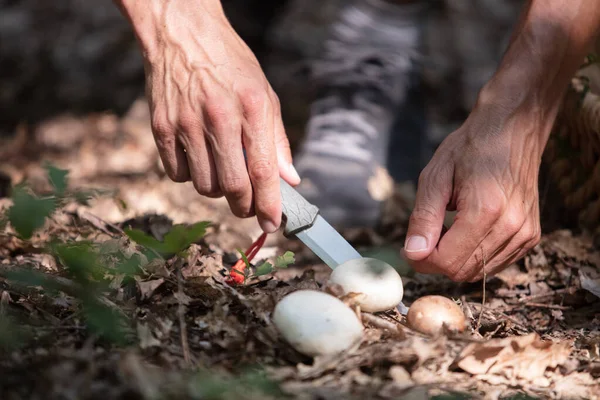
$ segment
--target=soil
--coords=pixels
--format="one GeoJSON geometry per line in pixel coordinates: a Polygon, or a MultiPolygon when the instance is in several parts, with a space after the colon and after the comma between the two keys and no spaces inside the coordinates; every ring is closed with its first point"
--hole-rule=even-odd
{"type": "MultiPolygon", "coordinates": [[[[552,230],[526,258],[484,284],[456,284],[442,277],[412,273],[397,255],[402,242],[410,203],[410,190],[399,186],[388,207],[387,222],[377,229],[341,232],[360,250],[391,259],[403,276],[406,305],[423,295],[440,294],[458,301],[469,320],[469,330],[460,334],[450,332],[431,338],[412,331],[398,311],[362,315],[366,333],[359,347],[334,358],[306,358],[283,341],[269,319],[275,305],[286,293],[305,288],[324,290],[330,270],[299,242],[271,234],[251,266],[289,251],[296,253],[293,265],[264,276],[250,278],[241,286],[230,286],[225,281],[238,257],[237,249],[246,249],[262,233],[253,219],[241,220],[231,215],[224,200],[199,197],[190,184],[171,183],[165,175],[153,145],[146,102],[140,98],[122,118],[109,113],[91,114],[84,117],[63,116],[29,129],[22,128],[18,135],[2,143],[3,194],[9,192],[10,184],[26,181],[40,194],[50,189],[43,167],[46,161],[69,170],[70,189],[107,189],[86,205],[68,201],[28,242],[17,238],[9,224],[0,235],[0,264],[4,273],[20,268],[32,268],[71,283],[62,261],[48,252],[47,244],[55,239],[109,244],[135,255],[141,252],[122,232],[132,226],[160,239],[175,225],[211,221],[207,234],[188,249],[187,254],[149,263],[133,282],[115,282],[103,295],[127,317],[130,339],[129,345],[116,345],[90,332],[81,313],[80,299],[67,289],[52,292],[36,286],[24,288],[5,277],[0,278],[0,313],[17,321],[17,332],[29,332],[17,346],[4,350],[0,363],[0,399],[212,398],[237,399],[264,398],[335,399],[390,398],[503,398],[519,394],[539,398],[597,399],[600,392],[600,310],[598,268],[600,257],[592,238],[566,230],[552,230]]],[[[11,204],[10,198],[1,199],[3,214],[11,204]]]]}
{"type": "MultiPolygon", "coordinates": [[[[2,83],[0,130],[0,398],[7,399],[297,399],[418,399],[509,398],[600,399],[600,253],[597,239],[565,224],[561,209],[553,208],[551,191],[543,191],[542,226],[546,229],[541,243],[522,260],[483,283],[457,284],[443,277],[414,273],[399,256],[414,195],[412,183],[397,184],[378,228],[341,231],[363,254],[383,258],[395,266],[403,278],[407,306],[421,296],[439,294],[457,301],[470,323],[465,333],[446,332],[430,338],[411,330],[398,310],[360,315],[366,331],[359,347],[335,357],[310,359],[294,351],[280,336],[270,320],[276,301],[296,289],[325,290],[330,270],[298,241],[271,234],[252,262],[251,270],[291,250],[294,254],[294,263],[267,275],[249,277],[243,285],[233,286],[226,282],[241,250],[248,249],[262,233],[255,220],[234,218],[224,200],[199,197],[190,183],[172,183],[164,174],[149,127],[148,105],[142,96],[143,71],[130,30],[107,2],[61,2],[61,7],[37,0],[21,1],[0,1],[4,19],[0,27],[2,83]],[[143,267],[130,279],[108,273],[117,264],[112,257],[101,258],[99,280],[108,284],[94,296],[122,318],[125,342],[111,341],[91,329],[84,305],[90,295],[50,247],[56,242],[89,243],[139,261],[143,267]],[[29,240],[21,240],[6,219],[15,185],[27,182],[37,194],[46,195],[52,190],[44,168],[46,161],[69,171],[69,190],[97,191],[88,204],[67,200],[29,240]],[[127,237],[124,230],[134,227],[161,241],[174,224],[192,224],[203,221],[212,223],[203,237],[195,241],[184,254],[149,260],[146,252],[127,237]],[[25,270],[43,273],[46,279],[23,285],[10,278],[12,272],[25,270]],[[54,38],[57,24],[65,28],[54,38]]],[[[340,0],[312,1],[313,7],[301,7],[305,0],[294,2],[289,15],[304,15],[305,21],[283,18],[271,33],[271,45],[290,52],[271,53],[265,39],[265,28],[275,15],[259,11],[273,2],[234,0],[224,2],[237,29],[259,54],[280,96],[293,147],[299,144],[310,94],[302,57],[312,57],[313,44],[321,42],[323,28],[340,0]]],[[[457,92],[448,71],[438,70],[432,91],[443,94],[434,102],[456,103],[457,92]]],[[[473,27],[492,31],[496,25],[509,25],[503,20],[495,24],[475,23],[473,27]]],[[[460,119],[471,97],[462,93],[460,119]]],[[[110,331],[113,319],[99,324],[110,331]]],[[[493,65],[493,55],[486,55],[485,65],[493,65]]],[[[433,124],[452,125],[444,117],[433,124]]],[[[455,107],[440,114],[455,114],[455,107]]]]}

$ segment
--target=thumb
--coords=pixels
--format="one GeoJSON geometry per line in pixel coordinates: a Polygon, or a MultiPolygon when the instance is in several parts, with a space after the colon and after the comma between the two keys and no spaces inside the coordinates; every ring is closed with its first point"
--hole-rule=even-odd
{"type": "Polygon", "coordinates": [[[411,214],[404,249],[404,256],[410,260],[418,261],[427,258],[435,248],[439,240],[443,227],[446,208],[450,200],[450,196],[452,191],[451,180],[452,175],[450,172],[448,177],[443,177],[439,175],[433,179],[431,174],[420,176],[414,209],[411,214]]]}
{"type": "Polygon", "coordinates": [[[281,118],[278,118],[275,124],[275,140],[278,164],[280,176],[288,183],[293,186],[295,186],[299,184],[301,180],[298,173],[293,165],[290,144],[285,132],[281,118]]]}

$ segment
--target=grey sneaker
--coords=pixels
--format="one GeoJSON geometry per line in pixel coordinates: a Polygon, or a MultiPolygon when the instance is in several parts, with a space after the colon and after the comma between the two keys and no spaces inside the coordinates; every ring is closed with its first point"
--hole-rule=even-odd
{"type": "Polygon", "coordinates": [[[374,226],[378,221],[381,205],[394,186],[386,170],[391,133],[397,114],[405,100],[413,76],[418,69],[422,19],[426,7],[421,3],[397,5],[377,0],[353,1],[343,7],[325,43],[322,58],[312,64],[318,95],[312,105],[304,144],[295,158],[296,166],[303,181],[297,190],[319,208],[324,218],[339,227],[374,226]]]}

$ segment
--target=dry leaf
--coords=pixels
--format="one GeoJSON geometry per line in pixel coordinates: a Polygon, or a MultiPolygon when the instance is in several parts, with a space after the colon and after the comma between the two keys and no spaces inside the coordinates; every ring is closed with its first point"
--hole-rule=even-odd
{"type": "Polygon", "coordinates": [[[143,300],[149,299],[157,288],[164,283],[164,278],[159,278],[161,279],[149,280],[151,281],[138,282],[138,286],[140,291],[141,297],[142,301],[143,300]]]}
{"type": "Polygon", "coordinates": [[[144,349],[157,346],[160,346],[161,342],[155,338],[147,324],[143,323],[137,323],[137,330],[138,338],[140,342],[140,348],[144,349]]]}
{"type": "Polygon", "coordinates": [[[411,377],[407,370],[403,367],[399,365],[393,365],[389,370],[389,374],[392,379],[397,387],[404,388],[409,387],[414,385],[414,382],[411,377]]]}
{"type": "Polygon", "coordinates": [[[472,343],[465,347],[455,362],[458,367],[474,375],[499,375],[508,378],[519,378],[531,381],[543,376],[546,369],[555,367],[565,362],[571,352],[571,342],[554,343],[549,341],[542,341],[536,333],[525,336],[493,339],[483,343],[472,343]]]}

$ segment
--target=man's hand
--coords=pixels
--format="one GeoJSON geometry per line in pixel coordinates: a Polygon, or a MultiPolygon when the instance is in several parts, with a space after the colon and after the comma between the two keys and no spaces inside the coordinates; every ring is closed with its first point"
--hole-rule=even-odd
{"type": "Polygon", "coordinates": [[[597,3],[584,0],[530,0],[525,7],[508,49],[495,75],[481,91],[476,105],[464,125],[445,139],[420,177],[416,202],[409,225],[404,254],[418,272],[441,273],[456,281],[477,281],[487,275],[493,275],[520,258],[540,240],[540,227],[538,203],[538,175],[541,157],[564,92],[569,81],[583,60],[600,30],[600,8],[597,3]],[[447,232],[441,233],[446,209],[458,211],[454,223],[447,232]]]}
{"type": "Polygon", "coordinates": [[[263,230],[267,232],[274,232],[281,224],[281,210],[279,184],[280,176],[293,185],[298,184],[300,180],[293,166],[288,142],[281,119],[279,102],[254,55],[229,24],[218,0],[181,0],[161,1],[119,0],[121,8],[131,21],[144,53],[146,68],[147,94],[150,104],[153,134],[166,172],[171,179],[178,182],[191,180],[199,194],[211,197],[226,197],[233,213],[240,218],[256,215],[263,230]],[[247,166],[244,157],[244,149],[247,157],[247,166]]]}
{"type": "Polygon", "coordinates": [[[521,257],[540,241],[540,231],[538,200],[538,174],[541,153],[545,144],[536,133],[540,127],[534,116],[522,113],[503,116],[480,105],[483,109],[475,110],[460,129],[452,133],[442,144],[420,176],[416,205],[412,214],[404,253],[418,272],[444,274],[457,281],[474,281],[483,278],[483,265],[487,274],[492,275],[521,257]],[[455,221],[448,231],[441,235],[446,209],[457,211],[455,221]]]}

